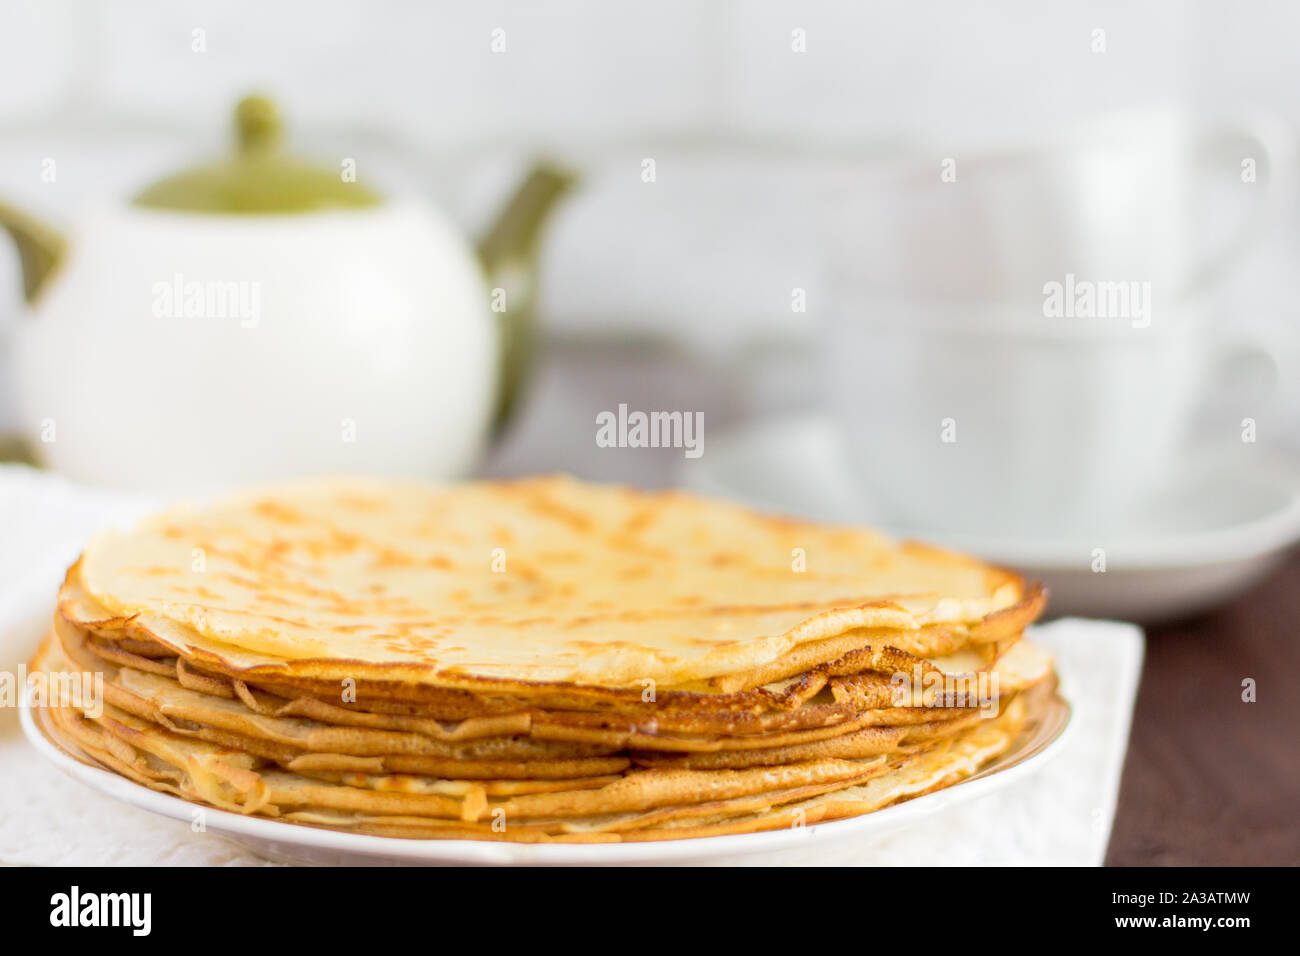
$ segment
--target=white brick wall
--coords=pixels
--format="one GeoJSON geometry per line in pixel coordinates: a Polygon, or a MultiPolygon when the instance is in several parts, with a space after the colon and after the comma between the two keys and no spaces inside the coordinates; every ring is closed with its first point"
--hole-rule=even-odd
{"type": "Polygon", "coordinates": [[[971,5],[960,0],[862,3],[839,0],[662,0],[653,4],[613,0],[525,0],[518,2],[379,0],[181,0],[9,0],[0,7],[0,118],[41,116],[72,92],[106,108],[201,127],[250,85],[271,88],[303,123],[384,122],[399,126],[430,147],[484,140],[578,142],[700,126],[829,138],[911,134],[968,139],[1029,128],[1141,100],[1191,93],[1215,101],[1266,97],[1300,120],[1294,44],[1300,9],[1285,1],[1226,4],[1213,0],[1044,4],[1036,0],[971,5]],[[494,29],[504,29],[508,52],[494,55],[488,46],[494,29]],[[1093,28],[1106,30],[1107,53],[1089,52],[1093,28]],[[807,32],[807,53],[791,53],[791,32],[807,32]],[[191,51],[194,29],[205,31],[206,53],[191,51]]]}
{"type": "MultiPolygon", "coordinates": [[[[844,0],[559,0],[423,2],[391,0],[5,0],[0,3],[0,195],[61,217],[220,143],[232,101],[251,88],[268,90],[282,102],[299,142],[317,150],[346,149],[386,183],[429,190],[466,223],[480,222],[526,153],[545,147],[585,166],[589,189],[563,212],[548,253],[546,302],[553,323],[583,330],[630,323],[725,346],[743,328],[795,329],[786,306],[789,285],[811,280],[818,259],[810,244],[820,208],[799,193],[816,185],[815,165],[800,159],[787,167],[742,148],[688,151],[691,143],[761,142],[815,156],[836,144],[885,153],[911,143],[925,156],[944,156],[1061,127],[1110,108],[1188,98],[1222,112],[1255,101],[1300,124],[1300,62],[1295,55],[1300,5],[1284,2],[1132,2],[972,4],[963,0],[861,3],[844,0]],[[649,195],[636,178],[641,156],[660,158],[660,181],[649,195]],[[38,181],[40,159],[51,154],[61,159],[57,188],[38,181]],[[1090,52],[1094,28],[1106,30],[1106,53],[1090,52]],[[806,30],[807,53],[790,49],[795,29],[806,30]],[[506,53],[489,49],[496,28],[505,30],[506,53]],[[194,30],[204,30],[205,52],[193,52],[194,30]]],[[[0,304],[14,301],[10,252],[0,248],[0,304]]]]}

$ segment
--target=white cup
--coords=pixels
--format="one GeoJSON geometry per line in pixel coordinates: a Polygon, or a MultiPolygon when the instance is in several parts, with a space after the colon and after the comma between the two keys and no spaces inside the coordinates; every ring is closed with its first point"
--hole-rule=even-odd
{"type": "Polygon", "coordinates": [[[920,175],[912,169],[848,196],[834,234],[835,299],[824,364],[830,402],[871,507],[884,521],[910,529],[1040,537],[1110,528],[1167,478],[1217,372],[1244,354],[1268,362],[1279,376],[1288,360],[1275,340],[1219,324],[1216,295],[1221,279],[1262,233],[1266,212],[1282,203],[1278,192],[1292,154],[1289,138],[1269,122],[1236,129],[1206,126],[1177,113],[1116,117],[1051,143],[954,162],[952,182],[939,159],[920,175]],[[1253,160],[1254,182],[1244,177],[1246,159],[1253,160]]]}

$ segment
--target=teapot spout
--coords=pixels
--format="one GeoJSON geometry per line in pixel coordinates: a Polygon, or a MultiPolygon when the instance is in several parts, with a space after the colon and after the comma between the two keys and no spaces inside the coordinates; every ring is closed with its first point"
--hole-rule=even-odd
{"type": "Polygon", "coordinates": [[[534,266],[539,239],[547,218],[560,198],[571,189],[577,179],[571,174],[547,162],[533,168],[501,210],[485,235],[480,239],[477,249],[480,258],[490,277],[503,271],[521,267],[530,268],[534,266]]]}
{"type": "Polygon", "coordinates": [[[66,241],[59,232],[29,215],[0,201],[0,226],[9,232],[17,247],[21,265],[25,298],[29,304],[34,304],[64,255],[66,241]]]}
{"type": "Polygon", "coordinates": [[[492,288],[492,308],[497,317],[501,336],[501,380],[495,423],[497,433],[503,427],[520,394],[533,353],[535,334],[534,312],[538,247],[543,228],[549,215],[557,203],[575,184],[576,176],[550,164],[540,164],[531,171],[505,206],[476,248],[492,288]]]}

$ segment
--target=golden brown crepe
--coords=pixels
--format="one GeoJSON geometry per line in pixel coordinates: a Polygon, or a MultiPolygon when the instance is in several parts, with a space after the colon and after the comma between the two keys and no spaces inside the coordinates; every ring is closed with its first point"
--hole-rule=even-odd
{"type": "Polygon", "coordinates": [[[158,515],[129,530],[99,534],[66,576],[53,629],[32,668],[103,674],[103,710],[59,701],[42,720],[52,740],[146,786],[218,808],[304,824],[407,837],[596,842],[677,838],[767,829],[858,814],[962,779],[1011,745],[1026,716],[1026,693],[1051,678],[1051,659],[1021,635],[1043,608],[1045,592],[1008,571],[925,546],[896,543],[874,533],[765,515],[679,492],[654,494],[557,478],[451,486],[349,479],[280,486],[158,515]]]}
{"type": "Polygon", "coordinates": [[[90,598],[184,653],[234,654],[238,661],[291,662],[294,674],[411,677],[432,685],[473,686],[472,678],[589,683],[604,687],[639,687],[645,680],[673,686],[762,667],[804,645],[866,627],[914,633],[926,626],[970,627],[1027,599],[1019,576],[936,549],[894,542],[871,532],[778,518],[680,492],[650,493],[552,477],[443,487],[411,482],[323,481],[247,494],[205,507],[172,510],[124,531],[96,535],[81,560],[80,580],[90,598]]]}

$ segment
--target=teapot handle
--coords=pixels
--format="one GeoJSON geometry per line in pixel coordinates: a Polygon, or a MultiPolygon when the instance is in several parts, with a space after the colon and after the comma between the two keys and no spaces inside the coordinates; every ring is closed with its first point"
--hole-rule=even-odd
{"type": "Polygon", "coordinates": [[[14,207],[0,201],[0,227],[6,230],[14,240],[19,254],[22,272],[25,298],[29,304],[33,304],[63,258],[66,248],[66,240],[55,229],[14,207]]]}
{"type": "MultiPolygon", "coordinates": [[[[29,306],[34,303],[64,257],[66,242],[60,233],[31,216],[0,201],[0,227],[7,231],[13,239],[18,251],[22,275],[24,296],[29,306]]],[[[34,462],[27,446],[19,434],[0,429],[0,461],[34,462]]],[[[10,335],[4,334],[0,336],[0,347],[7,351],[10,335]]],[[[9,333],[11,329],[0,329],[0,333],[9,333]]]]}

